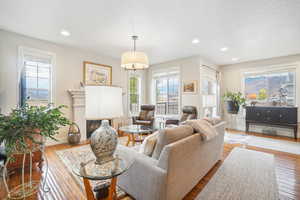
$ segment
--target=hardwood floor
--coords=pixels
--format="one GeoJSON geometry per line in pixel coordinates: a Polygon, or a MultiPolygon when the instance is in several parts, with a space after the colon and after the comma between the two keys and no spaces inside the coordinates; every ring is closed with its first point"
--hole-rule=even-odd
{"type": "MultiPolygon", "coordinates": [[[[85,199],[85,195],[73,179],[72,176],[57,156],[55,152],[57,150],[69,148],[72,147],[66,143],[65,144],[48,147],[47,146],[46,153],[49,163],[49,172],[47,180],[47,184],[51,190],[47,193],[43,192],[41,188],[37,194],[26,199],[36,199],[40,200],[44,199],[51,200],[74,200],[85,199]]],[[[265,152],[273,154],[275,157],[276,172],[279,189],[280,199],[300,199],[300,156],[292,154],[270,150],[249,146],[245,146],[248,149],[265,152]]],[[[195,198],[222,164],[221,160],[212,169],[186,196],[183,200],[191,200],[195,198]]],[[[226,158],[234,147],[242,147],[238,144],[225,144],[224,149],[223,160],[226,158]]],[[[11,176],[10,183],[10,187],[15,186],[20,178],[20,173],[16,173],[11,176]]],[[[5,199],[6,194],[2,180],[0,186],[0,199],[5,199]]],[[[41,179],[41,173],[37,168],[33,174],[34,179],[41,179]]],[[[282,140],[286,138],[276,137],[272,136],[272,138],[276,138],[282,140]]],[[[230,133],[238,133],[235,131],[230,131],[230,133]]],[[[132,198],[126,197],[123,200],[132,198]]]]}

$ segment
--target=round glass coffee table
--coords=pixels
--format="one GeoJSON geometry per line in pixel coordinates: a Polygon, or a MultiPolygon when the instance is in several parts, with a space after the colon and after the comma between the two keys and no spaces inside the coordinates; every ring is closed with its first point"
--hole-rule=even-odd
{"type": "Polygon", "coordinates": [[[116,156],[115,160],[102,164],[97,164],[95,163],[96,159],[93,159],[89,161],[85,162],[81,162],[80,166],[74,166],[73,168],[73,172],[78,176],[82,177],[83,179],[84,184],[87,197],[88,200],[96,200],[96,199],[92,190],[89,180],[104,180],[111,179],[111,182],[109,188],[108,196],[108,200],[116,199],[117,193],[116,195],[116,190],[117,176],[121,175],[123,173],[131,166],[130,162],[118,156],[116,156]]]}
{"type": "Polygon", "coordinates": [[[118,129],[124,132],[128,135],[128,140],[126,144],[127,147],[131,141],[133,146],[135,145],[135,142],[140,142],[143,140],[141,139],[137,140],[136,138],[135,140],[135,135],[140,135],[138,136],[150,134],[153,132],[153,129],[149,127],[140,125],[131,125],[127,126],[123,126],[118,129]]]}

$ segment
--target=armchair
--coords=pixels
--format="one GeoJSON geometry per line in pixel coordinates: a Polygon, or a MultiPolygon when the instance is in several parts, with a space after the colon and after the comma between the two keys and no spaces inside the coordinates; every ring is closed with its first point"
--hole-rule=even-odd
{"type": "Polygon", "coordinates": [[[132,118],[133,122],[133,124],[138,125],[148,126],[151,127],[153,126],[155,110],[155,105],[141,105],[141,112],[140,110],[139,116],[135,117],[132,118]]]}
{"type": "Polygon", "coordinates": [[[167,119],[165,123],[166,127],[167,126],[172,124],[173,125],[178,125],[182,122],[187,121],[185,120],[197,119],[197,108],[194,106],[184,106],[182,109],[182,114],[180,118],[181,119],[167,119]]]}

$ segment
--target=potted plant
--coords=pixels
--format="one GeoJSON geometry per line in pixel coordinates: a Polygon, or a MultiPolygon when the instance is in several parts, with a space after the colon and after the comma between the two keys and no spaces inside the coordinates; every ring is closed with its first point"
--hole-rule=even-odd
{"type": "Polygon", "coordinates": [[[239,110],[240,106],[245,106],[246,99],[243,97],[241,92],[236,92],[238,93],[233,92],[229,92],[227,91],[223,96],[223,98],[227,105],[227,112],[231,114],[237,114],[239,110]]]}
{"type": "MultiPolygon", "coordinates": [[[[53,107],[50,103],[48,106],[30,106],[26,104],[23,106],[12,110],[12,112],[8,115],[0,115],[0,144],[4,143],[5,151],[7,158],[7,160],[3,170],[3,177],[8,199],[24,199],[34,193],[38,189],[39,181],[35,180],[32,180],[32,164],[38,162],[41,169],[42,163],[42,155],[45,138],[50,138],[56,140],[54,137],[61,126],[69,125],[69,120],[64,116],[61,110],[64,106],[53,107]],[[21,184],[16,186],[11,190],[7,187],[7,183],[6,172],[17,168],[22,168],[21,184]],[[25,173],[25,168],[29,168],[29,180],[26,184],[24,179],[25,173]]],[[[44,179],[46,181],[47,172],[44,179]]]]}
{"type": "Polygon", "coordinates": [[[12,110],[12,112],[8,115],[0,115],[0,144],[4,143],[7,157],[11,157],[14,153],[25,153],[33,149],[39,145],[43,144],[45,138],[50,138],[56,140],[54,137],[61,126],[67,125],[71,122],[64,116],[62,112],[62,108],[67,107],[62,105],[57,107],[53,107],[51,103],[47,106],[30,106],[26,104],[23,106],[12,110]]]}

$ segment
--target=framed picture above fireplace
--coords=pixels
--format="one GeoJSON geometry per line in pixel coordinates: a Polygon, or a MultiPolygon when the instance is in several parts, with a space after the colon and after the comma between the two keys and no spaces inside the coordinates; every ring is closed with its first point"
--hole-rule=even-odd
{"type": "Polygon", "coordinates": [[[85,85],[111,85],[112,83],[112,67],[108,65],[99,64],[87,61],[84,61],[84,77],[83,77],[85,85]]]}

